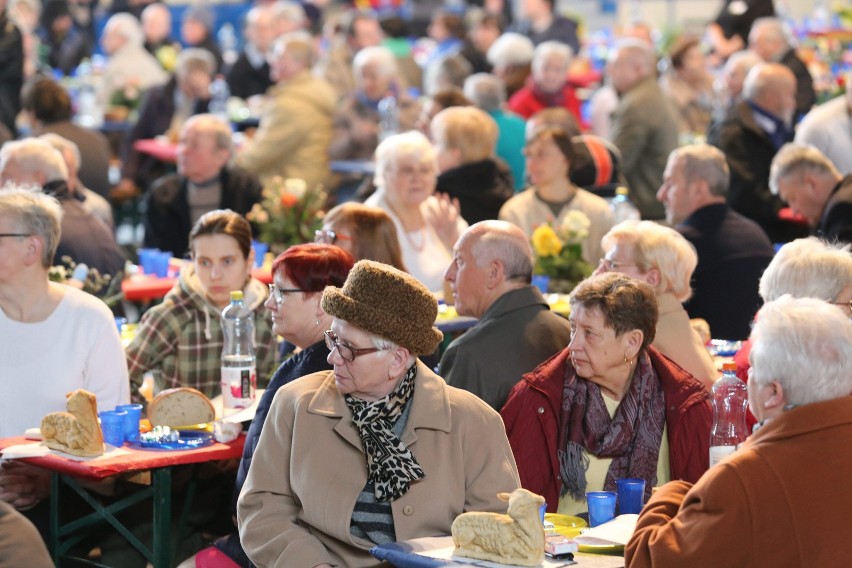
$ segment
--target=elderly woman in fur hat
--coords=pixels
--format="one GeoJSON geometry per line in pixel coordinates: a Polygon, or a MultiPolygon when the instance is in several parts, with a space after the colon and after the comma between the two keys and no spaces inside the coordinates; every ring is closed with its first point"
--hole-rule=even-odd
{"type": "Polygon", "coordinates": [[[383,264],[365,260],[356,263],[342,288],[327,287],[320,302],[324,311],[335,319],[325,334],[332,370],[306,376],[282,387],[276,394],[237,506],[241,541],[254,564],[314,567],[373,565],[368,550],[376,544],[449,533],[454,517],[467,510],[504,511],[495,494],[519,487],[517,469],[498,414],[473,394],[449,386],[416,357],[434,352],[443,336],[433,325],[438,309],[430,291],[410,275],[383,264]]]}

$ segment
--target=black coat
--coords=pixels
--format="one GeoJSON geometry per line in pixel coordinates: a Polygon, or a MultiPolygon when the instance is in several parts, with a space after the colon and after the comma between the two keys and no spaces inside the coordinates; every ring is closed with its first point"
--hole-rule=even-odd
{"type": "Polygon", "coordinates": [[[504,163],[490,159],[462,165],[444,172],[438,176],[436,191],[458,199],[461,207],[461,216],[470,224],[489,219],[497,219],[500,208],[513,194],[513,182],[510,170],[504,163]]]}
{"type": "Polygon", "coordinates": [[[274,84],[270,76],[270,69],[268,63],[264,62],[260,68],[253,67],[243,51],[228,73],[226,79],[229,86],[230,94],[243,99],[247,99],[252,96],[264,94],[268,88],[274,84]]]}
{"type": "MultiPolygon", "coordinates": [[[[144,246],[172,252],[174,257],[182,258],[188,250],[188,235],[193,226],[187,194],[188,188],[188,180],[176,174],[170,174],[155,181],[146,197],[145,226],[144,246]]],[[[241,215],[245,215],[261,198],[262,188],[256,176],[238,167],[225,167],[220,174],[222,192],[219,208],[232,210],[241,215]]]]}
{"type": "Polygon", "coordinates": [[[14,136],[16,131],[15,120],[21,109],[21,103],[20,94],[23,82],[23,62],[24,58],[22,36],[19,30],[7,17],[4,10],[0,15],[0,122],[7,127],[10,133],[14,136]]]}

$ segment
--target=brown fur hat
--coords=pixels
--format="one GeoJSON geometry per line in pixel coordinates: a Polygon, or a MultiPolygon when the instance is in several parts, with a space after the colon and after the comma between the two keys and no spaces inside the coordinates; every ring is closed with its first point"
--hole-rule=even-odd
{"type": "Polygon", "coordinates": [[[428,289],[412,276],[388,265],[368,260],[356,262],[342,288],[327,286],[322,294],[321,307],[326,313],[356,326],[368,332],[391,341],[409,350],[412,355],[427,355],[433,353],[444,336],[433,324],[437,316],[437,301],[428,289]]]}

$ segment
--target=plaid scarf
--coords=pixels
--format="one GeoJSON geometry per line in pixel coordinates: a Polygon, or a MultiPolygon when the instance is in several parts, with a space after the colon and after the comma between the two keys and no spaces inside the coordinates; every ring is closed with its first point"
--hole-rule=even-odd
{"type": "Polygon", "coordinates": [[[586,477],[589,461],[586,452],[598,457],[613,458],[604,482],[604,490],[615,490],[617,479],[629,477],[646,479],[646,499],[656,484],[656,471],[665,418],[665,402],[662,386],[645,351],[639,358],[629,390],[618,406],[614,417],[610,417],[598,385],[577,376],[570,365],[566,366],[560,422],[561,428],[558,455],[563,496],[567,492],[576,500],[583,501],[587,483],[586,477]]]}
{"type": "Polygon", "coordinates": [[[373,483],[377,502],[393,501],[405,494],[408,490],[411,482],[424,478],[425,474],[410,450],[406,447],[392,430],[394,424],[403,412],[413,393],[416,364],[411,366],[394,392],[377,401],[369,402],[361,400],[346,394],[344,399],[353,416],[353,423],[358,430],[367,456],[368,480],[373,483]]]}

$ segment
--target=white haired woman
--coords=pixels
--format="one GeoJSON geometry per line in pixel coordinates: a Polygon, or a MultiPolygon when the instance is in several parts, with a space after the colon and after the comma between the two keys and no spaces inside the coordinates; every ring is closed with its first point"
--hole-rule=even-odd
{"type": "Polygon", "coordinates": [[[333,370],[311,374],[281,387],[273,401],[238,503],[238,520],[242,545],[255,565],[313,567],[375,565],[367,551],[376,544],[449,533],[454,517],[467,510],[502,510],[496,492],[514,490],[519,484],[516,467],[498,414],[471,393],[449,386],[416,357],[433,352],[443,336],[433,325],[438,306],[431,292],[409,275],[384,264],[364,260],[355,264],[342,288],[327,286],[321,300],[322,311],[334,318],[324,336],[333,370]]]}
{"type": "MultiPolygon", "coordinates": [[[[852,316],[852,245],[840,243],[833,243],[814,237],[798,239],[782,246],[773,258],[761,277],[759,285],[760,296],[767,303],[788,294],[794,297],[810,297],[822,300],[836,306],[848,317],[852,316]]],[[[737,374],[743,381],[748,381],[750,364],[751,340],[746,340],[734,357],[737,368],[737,374]]],[[[748,415],[749,427],[755,422],[754,417],[748,415]]]]}
{"type": "Polygon", "coordinates": [[[329,152],[333,160],[370,160],[379,142],[380,102],[387,97],[393,97],[397,108],[400,132],[414,128],[420,112],[420,104],[407,94],[405,82],[402,76],[395,56],[387,47],[381,46],[364,47],[355,55],[352,65],[356,89],[342,99],[334,118],[334,136],[329,152]]]}
{"type": "Polygon", "coordinates": [[[626,567],[687,566],[699,568],[721,566],[852,566],[852,550],[847,544],[849,521],[848,477],[852,467],[852,453],[846,450],[852,431],[852,320],[822,300],[786,296],[763,305],[751,334],[753,364],[749,386],[749,405],[761,424],[741,448],[708,471],[693,485],[679,480],[657,489],[643,509],[625,553],[626,567]]]}
{"type": "Polygon", "coordinates": [[[568,73],[572,58],[572,50],[568,45],[555,41],[547,41],[538,45],[535,49],[531,68],[532,72],[525,85],[511,96],[508,102],[508,108],[526,119],[528,119],[542,109],[555,107],[568,109],[576,119],[580,122],[580,102],[575,93],[574,88],[568,81],[568,73]]]}
{"type": "Polygon", "coordinates": [[[499,37],[492,44],[487,53],[488,62],[493,66],[493,74],[499,78],[505,83],[508,97],[512,95],[523,86],[531,72],[531,65],[535,48],[533,42],[527,37],[521,34],[513,32],[506,32],[499,37]]]}
{"type": "Polygon", "coordinates": [[[675,230],[650,221],[625,221],[613,227],[602,239],[602,246],[605,254],[594,273],[619,272],[647,283],[653,287],[657,298],[659,313],[655,337],[652,345],[699,380],[709,389],[718,377],[713,360],[696,331],[691,328],[688,315],[682,305],[691,295],[690,280],[697,263],[697,255],[693,245],[675,230]]]}
{"type": "Polygon", "coordinates": [[[399,236],[403,262],[410,273],[433,291],[443,291],[443,274],[452,259],[452,249],[461,232],[467,228],[467,223],[459,216],[459,203],[444,196],[434,196],[437,177],[437,165],[434,147],[424,135],[414,130],[390,137],[380,144],[376,151],[376,167],[375,182],[378,189],[365,203],[385,210],[394,221],[399,236]]]}

